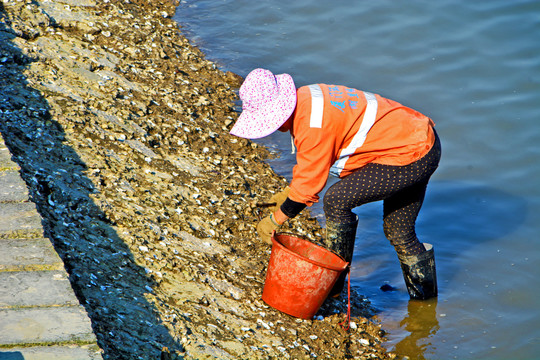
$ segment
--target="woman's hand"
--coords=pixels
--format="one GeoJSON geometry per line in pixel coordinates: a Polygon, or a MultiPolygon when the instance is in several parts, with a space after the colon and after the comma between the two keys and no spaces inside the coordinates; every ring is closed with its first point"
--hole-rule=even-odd
{"type": "Polygon", "coordinates": [[[273,219],[273,214],[272,214],[268,216],[267,216],[260,221],[257,226],[257,234],[258,232],[260,238],[266,243],[271,245],[272,244],[271,237],[273,232],[278,229],[280,225],[276,223],[273,219]]]}
{"type": "Polygon", "coordinates": [[[258,224],[256,229],[259,236],[264,242],[268,244],[272,244],[271,238],[273,232],[279,228],[284,222],[288,220],[288,217],[279,209],[270,215],[262,219],[258,224]]]}
{"type": "Polygon", "coordinates": [[[269,203],[275,203],[276,205],[270,208],[270,211],[274,212],[278,210],[287,198],[290,190],[289,186],[288,185],[285,189],[280,192],[275,194],[270,198],[269,203]]]}

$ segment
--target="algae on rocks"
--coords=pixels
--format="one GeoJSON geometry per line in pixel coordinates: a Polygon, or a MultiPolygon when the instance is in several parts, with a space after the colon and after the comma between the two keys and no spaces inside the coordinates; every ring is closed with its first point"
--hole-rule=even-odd
{"type": "MultiPolygon", "coordinates": [[[[383,350],[380,326],[371,321],[372,310],[365,298],[353,291],[353,327],[347,333],[337,324],[346,317],[346,299],[325,302],[317,319],[302,321],[283,314],[262,303],[261,295],[270,249],[258,240],[254,225],[262,214],[253,204],[264,201],[287,184],[264,161],[271,155],[265,148],[227,134],[237,115],[233,108],[241,78],[221,71],[186,40],[172,17],[176,3],[166,0],[99,0],[19,1],[0,1],[0,129],[12,153],[44,222],[44,227],[69,272],[72,286],[89,315],[105,359],[185,358],[189,359],[284,358],[393,358],[383,350]]],[[[317,221],[306,213],[290,223],[287,229],[316,241],[321,232],[317,221]]]]}

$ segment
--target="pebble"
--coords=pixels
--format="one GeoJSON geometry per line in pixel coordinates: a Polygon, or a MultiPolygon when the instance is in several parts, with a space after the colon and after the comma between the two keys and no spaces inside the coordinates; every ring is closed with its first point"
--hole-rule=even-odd
{"type": "Polygon", "coordinates": [[[263,326],[264,328],[269,330],[270,328],[270,326],[266,323],[260,319],[257,319],[257,323],[263,326]]]}

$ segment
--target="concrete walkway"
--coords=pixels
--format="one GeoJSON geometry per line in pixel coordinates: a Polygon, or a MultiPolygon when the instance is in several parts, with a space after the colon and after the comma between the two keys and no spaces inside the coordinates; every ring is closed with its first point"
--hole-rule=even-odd
{"type": "Polygon", "coordinates": [[[101,352],[97,344],[88,315],[77,299],[72,289],[62,261],[53,247],[50,240],[44,237],[41,219],[34,204],[29,199],[26,185],[20,176],[18,165],[11,160],[11,156],[0,133],[0,360],[26,360],[101,359],[101,352]]]}

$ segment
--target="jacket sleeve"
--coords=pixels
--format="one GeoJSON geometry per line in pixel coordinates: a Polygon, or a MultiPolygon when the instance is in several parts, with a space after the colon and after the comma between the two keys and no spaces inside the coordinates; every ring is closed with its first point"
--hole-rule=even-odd
{"type": "Polygon", "coordinates": [[[329,174],[329,170],[334,161],[335,137],[333,134],[320,128],[312,128],[308,127],[298,133],[295,139],[295,145],[297,149],[297,153],[296,157],[297,163],[293,169],[293,178],[290,185],[291,190],[289,196],[292,200],[303,203],[310,206],[319,200],[318,194],[322,191],[326,184],[329,174]]]}

